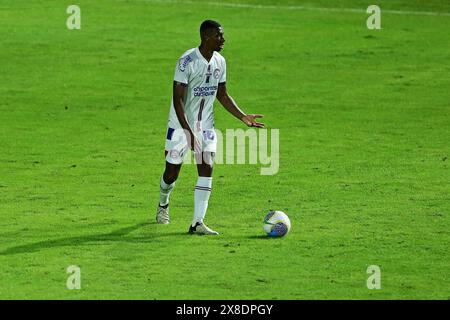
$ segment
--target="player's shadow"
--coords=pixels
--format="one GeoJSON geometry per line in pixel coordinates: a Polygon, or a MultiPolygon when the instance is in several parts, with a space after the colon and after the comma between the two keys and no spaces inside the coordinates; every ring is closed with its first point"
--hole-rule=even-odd
{"type": "Polygon", "coordinates": [[[161,236],[185,236],[187,233],[176,232],[160,234],[154,233],[147,233],[144,237],[134,238],[125,237],[130,233],[138,229],[155,223],[144,222],[135,225],[119,229],[108,233],[83,236],[68,237],[44,241],[23,245],[13,247],[0,251],[0,255],[9,255],[32,252],[43,249],[58,247],[84,245],[92,243],[99,244],[102,242],[124,241],[137,243],[142,242],[142,243],[147,242],[151,239],[161,236]]]}

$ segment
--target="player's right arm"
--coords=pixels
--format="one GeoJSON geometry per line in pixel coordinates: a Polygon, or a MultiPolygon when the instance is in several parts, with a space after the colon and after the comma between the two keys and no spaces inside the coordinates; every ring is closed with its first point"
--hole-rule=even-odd
{"type": "Polygon", "coordinates": [[[195,143],[195,137],[187,121],[186,116],[184,110],[184,98],[187,92],[187,84],[176,81],[174,81],[173,86],[173,99],[174,107],[178,120],[186,135],[187,140],[190,147],[194,152],[199,143],[195,143]]]}

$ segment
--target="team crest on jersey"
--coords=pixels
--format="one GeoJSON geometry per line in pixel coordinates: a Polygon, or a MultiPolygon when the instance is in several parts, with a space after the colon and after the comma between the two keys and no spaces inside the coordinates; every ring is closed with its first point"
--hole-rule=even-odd
{"type": "Polygon", "coordinates": [[[220,75],[220,69],[216,68],[214,71],[213,75],[215,79],[219,79],[220,75]]]}
{"type": "Polygon", "coordinates": [[[190,61],[192,61],[192,59],[190,55],[189,55],[184,58],[179,59],[179,70],[182,72],[184,72],[186,68],[190,61]]]}

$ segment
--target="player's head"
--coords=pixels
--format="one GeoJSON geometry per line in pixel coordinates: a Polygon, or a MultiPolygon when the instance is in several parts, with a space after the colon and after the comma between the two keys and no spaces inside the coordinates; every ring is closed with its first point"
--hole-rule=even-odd
{"type": "Polygon", "coordinates": [[[220,51],[223,47],[225,41],[224,36],[224,32],[222,26],[218,22],[211,20],[205,20],[200,27],[200,35],[202,44],[208,48],[215,51],[220,51]]]}

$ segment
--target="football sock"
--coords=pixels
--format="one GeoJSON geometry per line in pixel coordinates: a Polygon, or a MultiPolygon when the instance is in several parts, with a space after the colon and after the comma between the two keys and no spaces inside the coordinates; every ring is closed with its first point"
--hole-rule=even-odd
{"type": "Polygon", "coordinates": [[[175,182],[171,183],[173,184],[168,184],[164,181],[163,176],[161,176],[160,185],[160,201],[159,205],[163,207],[168,205],[169,204],[169,200],[170,194],[172,191],[175,185],[175,182]]]}
{"type": "Polygon", "coordinates": [[[197,183],[195,187],[194,196],[194,216],[192,224],[193,227],[198,222],[202,223],[207,211],[208,203],[211,192],[212,181],[212,177],[198,177],[197,183]]]}

